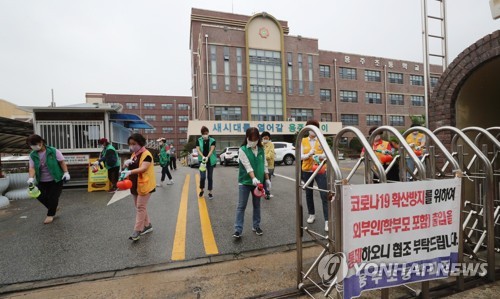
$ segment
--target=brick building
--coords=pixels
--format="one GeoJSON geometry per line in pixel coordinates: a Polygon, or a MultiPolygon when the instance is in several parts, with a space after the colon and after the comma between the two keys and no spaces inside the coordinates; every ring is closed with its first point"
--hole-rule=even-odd
{"type": "Polygon", "coordinates": [[[191,97],[187,96],[165,96],[143,95],[129,95],[96,93],[86,93],[86,99],[87,103],[98,102],[113,104],[121,104],[123,107],[123,113],[130,113],[138,115],[154,127],[154,129],[149,129],[139,130],[150,142],[161,137],[166,138],[168,145],[172,143],[180,151],[187,142],[187,132],[188,122],[191,117],[191,97]]]}
{"type": "MultiPolygon", "coordinates": [[[[289,120],[301,121],[313,118],[320,120],[358,126],[365,134],[373,125],[389,125],[407,129],[411,124],[410,116],[425,115],[423,63],[402,60],[320,50],[317,39],[290,35],[287,21],[278,20],[266,13],[260,13],[250,16],[204,10],[193,8],[191,16],[190,47],[192,53],[193,119],[208,120],[284,121],[289,120]]],[[[441,67],[431,65],[431,86],[435,85],[441,74],[441,67]]]]}

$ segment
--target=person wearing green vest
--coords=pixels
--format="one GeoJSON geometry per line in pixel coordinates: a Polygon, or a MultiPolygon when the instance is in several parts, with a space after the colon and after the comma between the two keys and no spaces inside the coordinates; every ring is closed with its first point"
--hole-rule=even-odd
{"type": "Polygon", "coordinates": [[[265,181],[265,186],[267,190],[271,190],[271,182],[269,178],[268,164],[265,155],[265,151],[261,142],[258,128],[251,127],[246,130],[246,137],[244,142],[239,151],[239,174],[238,178],[239,186],[239,198],[236,213],[236,220],[234,226],[235,231],[233,237],[239,240],[243,231],[244,216],[249,196],[252,193],[253,213],[253,223],[252,230],[259,236],[263,234],[260,224],[261,220],[260,205],[261,198],[255,196],[253,191],[261,182],[265,181]]]}
{"type": "Polygon", "coordinates": [[[29,156],[29,174],[28,185],[36,184],[41,193],[37,198],[48,210],[46,219],[44,220],[44,224],[52,223],[56,214],[60,196],[62,192],[63,182],[71,180],[64,157],[60,151],[53,147],[47,146],[45,141],[40,135],[32,134],[27,139],[27,144],[31,147],[32,151],[29,156]]]}
{"type": "Polygon", "coordinates": [[[106,138],[102,138],[97,142],[103,149],[101,153],[98,161],[94,162],[93,166],[97,167],[98,166],[102,168],[102,163],[106,167],[108,175],[108,179],[111,185],[108,192],[113,193],[117,190],[117,183],[119,178],[120,166],[120,160],[118,154],[116,150],[110,142],[106,138]]]}
{"type": "Polygon", "coordinates": [[[213,170],[217,162],[217,158],[215,150],[216,146],[216,140],[209,136],[209,129],[205,125],[201,129],[201,137],[197,140],[197,144],[196,148],[198,152],[198,159],[200,164],[205,162],[206,166],[206,171],[200,171],[200,190],[199,197],[203,197],[204,193],[205,183],[205,179],[208,179],[208,197],[210,200],[213,199],[213,170]]]}
{"type": "Polygon", "coordinates": [[[168,167],[170,163],[171,156],[170,153],[170,149],[167,149],[166,143],[166,139],[165,138],[161,138],[156,141],[158,141],[160,146],[159,155],[159,159],[160,165],[162,169],[161,183],[157,184],[157,188],[162,186],[166,175],[169,179],[166,185],[172,185],[174,182],[168,167]]]}

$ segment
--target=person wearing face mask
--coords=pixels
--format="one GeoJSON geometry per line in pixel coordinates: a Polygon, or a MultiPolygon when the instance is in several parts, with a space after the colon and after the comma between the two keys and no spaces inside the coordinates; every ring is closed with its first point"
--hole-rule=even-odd
{"type": "MultiPolygon", "coordinates": [[[[394,154],[394,149],[390,142],[386,141],[382,139],[382,131],[375,136],[372,146],[372,148],[379,161],[385,169],[389,166],[392,160],[388,162],[384,160],[385,156],[394,154]]],[[[392,181],[399,181],[399,167],[397,161],[386,175],[387,180],[392,181]]],[[[369,135],[370,135],[379,127],[372,127],[369,131],[369,135]]],[[[365,149],[363,147],[361,154],[362,158],[365,154],[365,149]]],[[[378,176],[374,173],[375,182],[378,182],[378,176]]]]}
{"type": "MultiPolygon", "coordinates": [[[[275,150],[274,145],[271,141],[271,136],[269,132],[265,131],[261,134],[262,143],[264,147],[266,160],[267,162],[269,174],[269,179],[270,181],[274,173],[275,154],[275,150]]],[[[273,196],[267,188],[266,189],[266,199],[269,199],[273,197],[273,196]]]]}
{"type": "Polygon", "coordinates": [[[41,193],[37,198],[48,210],[44,224],[52,223],[56,214],[58,208],[59,198],[62,192],[63,184],[64,181],[69,181],[70,177],[64,157],[60,151],[53,147],[47,146],[44,139],[40,135],[32,134],[27,139],[27,144],[31,147],[32,151],[29,156],[29,174],[28,185],[36,184],[41,193]]]}
{"type": "MultiPolygon", "coordinates": [[[[421,158],[421,157],[425,152],[425,146],[426,140],[425,135],[417,131],[410,133],[406,138],[406,141],[410,146],[413,150],[417,157],[421,158]]],[[[408,155],[406,159],[407,168],[411,171],[413,172],[415,168],[414,162],[408,155]]],[[[412,180],[413,179],[411,174],[407,172],[407,176],[408,180],[412,180]]],[[[415,127],[420,126],[417,124],[412,124],[411,127],[415,127]]]]}
{"type": "Polygon", "coordinates": [[[261,220],[260,205],[260,198],[255,196],[253,191],[260,183],[265,181],[265,188],[271,191],[271,184],[265,152],[260,139],[258,128],[251,127],[246,130],[246,138],[239,150],[239,174],[238,178],[239,186],[239,196],[236,214],[236,220],[234,226],[235,231],[233,235],[234,239],[239,239],[243,231],[244,217],[249,195],[252,194],[253,213],[253,223],[252,230],[260,237],[263,233],[260,224],[261,220]]]}
{"type": "Polygon", "coordinates": [[[202,136],[198,139],[196,148],[198,152],[198,159],[200,163],[206,163],[206,171],[200,171],[200,190],[199,197],[203,197],[204,193],[205,184],[205,180],[208,179],[208,193],[209,199],[213,199],[213,170],[217,162],[217,158],[215,150],[216,146],[216,140],[209,136],[209,131],[207,127],[203,126],[201,129],[201,134],[202,136]]]}
{"type": "Polygon", "coordinates": [[[127,170],[122,171],[122,176],[126,178],[129,177],[132,182],[131,194],[133,195],[136,209],[136,219],[133,233],[128,239],[135,241],[140,240],[140,236],[153,231],[153,229],[147,210],[147,205],[152,193],[155,192],[156,181],[154,167],[153,155],[145,148],[146,140],[141,134],[135,133],[128,138],[129,147],[132,154],[130,159],[124,162],[124,166],[127,170]]]}
{"type": "Polygon", "coordinates": [[[162,169],[161,183],[156,185],[157,187],[161,187],[162,186],[166,175],[169,179],[166,185],[172,185],[174,182],[172,178],[171,174],[169,170],[170,158],[171,160],[170,151],[166,145],[166,140],[165,138],[161,138],[156,141],[158,141],[160,146],[159,157],[160,165],[162,169]]]}
{"type": "Polygon", "coordinates": [[[116,191],[117,189],[116,185],[118,181],[119,177],[120,166],[120,162],[118,154],[116,150],[111,143],[110,144],[106,138],[100,138],[98,144],[102,147],[102,151],[100,157],[98,161],[94,162],[93,167],[101,167],[103,162],[107,170],[108,175],[108,179],[111,185],[108,192],[112,193],[116,191]]]}
{"type": "MultiPolygon", "coordinates": [[[[323,149],[318,141],[314,132],[310,131],[308,137],[303,138],[301,144],[302,176],[302,181],[307,182],[312,175],[313,171],[314,159],[315,155],[321,160],[326,158],[323,149]]],[[[313,190],[308,188],[306,190],[306,200],[309,217],[306,222],[312,224],[315,220],[315,208],[313,194],[313,190]]],[[[320,191],[320,195],[322,203],[323,212],[325,223],[324,231],[328,231],[328,208],[327,193],[320,191]]],[[[327,183],[326,174],[317,173],[314,179],[319,189],[327,190],[327,183]]],[[[316,120],[308,120],[305,126],[312,125],[319,128],[319,122],[316,120]]],[[[312,188],[312,185],[308,186],[312,188]]]]}

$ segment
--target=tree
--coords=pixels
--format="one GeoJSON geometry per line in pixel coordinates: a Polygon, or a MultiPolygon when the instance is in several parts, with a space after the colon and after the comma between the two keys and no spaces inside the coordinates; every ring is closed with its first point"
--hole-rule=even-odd
{"type": "Polygon", "coordinates": [[[426,118],[424,114],[420,115],[411,115],[409,116],[412,122],[412,124],[418,124],[420,126],[425,126],[426,118]]]}

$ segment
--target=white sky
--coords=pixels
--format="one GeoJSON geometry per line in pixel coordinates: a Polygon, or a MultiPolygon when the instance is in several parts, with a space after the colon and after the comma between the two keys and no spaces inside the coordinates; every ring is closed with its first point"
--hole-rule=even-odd
{"type": "MultiPolygon", "coordinates": [[[[176,1],[144,0],[140,1],[124,0],[0,0],[0,97],[19,105],[49,105],[52,87],[58,106],[84,102],[86,92],[164,95],[191,95],[189,47],[190,13],[192,7],[250,15],[257,12],[266,11],[279,19],[288,21],[290,34],[318,38],[320,49],[415,61],[422,61],[421,16],[420,0],[309,0],[305,1],[289,0],[186,0],[176,1]]],[[[448,33],[450,62],[464,49],[482,37],[500,28],[500,20],[493,21],[487,0],[448,0],[448,33]]],[[[431,5],[438,1],[428,0],[431,5]]]]}

